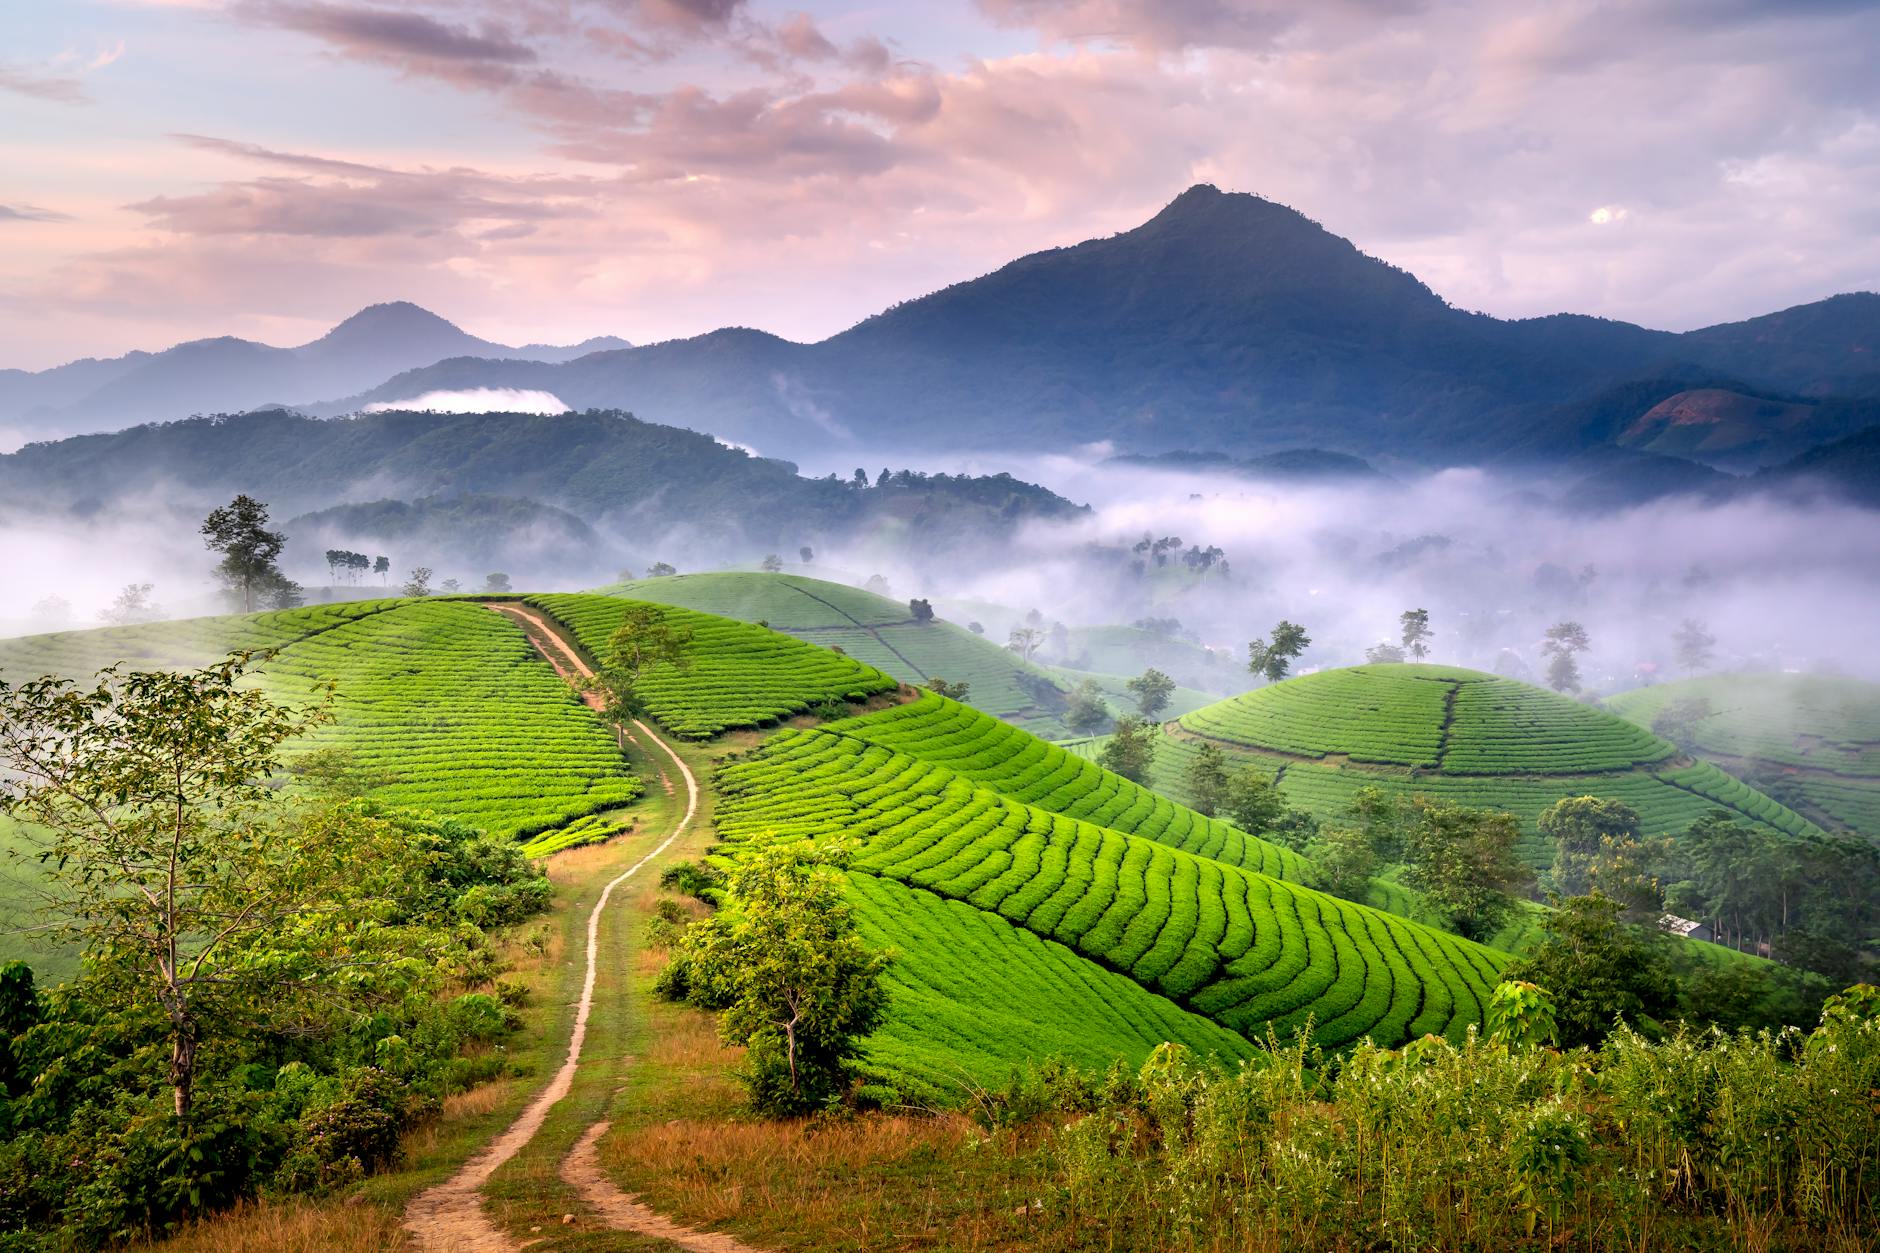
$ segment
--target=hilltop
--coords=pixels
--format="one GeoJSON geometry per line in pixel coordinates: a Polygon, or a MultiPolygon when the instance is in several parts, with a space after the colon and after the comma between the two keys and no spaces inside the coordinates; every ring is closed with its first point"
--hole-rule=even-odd
{"type": "Polygon", "coordinates": [[[1184,793],[1183,766],[1199,742],[1209,740],[1276,777],[1288,803],[1328,819],[1342,814],[1356,790],[1366,786],[1513,812],[1526,832],[1519,851],[1536,870],[1550,864],[1554,852],[1533,824],[1544,808],[1567,796],[1592,795],[1624,801],[1639,813],[1647,836],[1679,833],[1712,809],[1726,809],[1748,823],[1800,836],[1817,830],[1807,819],[1712,765],[1681,758],[1675,746],[1630,723],[1539,687],[1467,669],[1413,663],[1328,670],[1267,686],[1184,715],[1167,726],[1156,783],[1178,797],[1184,793]]]}
{"type": "MultiPolygon", "coordinates": [[[[1024,256],[992,273],[895,306],[817,344],[798,344],[745,328],[591,356],[559,365],[457,359],[418,369],[317,409],[328,414],[441,388],[516,387],[548,390],[574,406],[624,407],[775,451],[859,447],[1059,449],[1108,438],[1129,454],[1212,447],[1236,458],[1300,447],[1427,464],[1465,455],[1550,460],[1613,440],[1619,431],[1590,434],[1579,402],[1638,378],[1727,375],[1741,386],[1812,399],[1857,390],[1880,348],[1880,294],[1853,293],[1734,324],[1678,335],[1575,314],[1509,321],[1456,309],[1414,276],[1374,257],[1292,209],[1257,196],[1193,186],[1144,224],[1108,237],[1024,256]]],[[[1782,433],[1789,451],[1846,432],[1846,415],[1809,401],[1782,433]]],[[[1621,430],[1666,397],[1616,415],[1621,430]]]]}

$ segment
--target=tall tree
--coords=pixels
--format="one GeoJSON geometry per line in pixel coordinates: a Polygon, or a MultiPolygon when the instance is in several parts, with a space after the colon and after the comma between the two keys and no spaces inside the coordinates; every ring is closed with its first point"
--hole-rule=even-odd
{"type": "Polygon", "coordinates": [[[183,1119],[190,1110],[205,1019],[220,1004],[250,994],[268,972],[232,968],[224,958],[248,936],[279,924],[299,906],[318,867],[288,854],[272,822],[280,798],[271,784],[281,745],[326,720],[323,704],[300,710],[274,704],[241,682],[248,659],[242,655],[194,673],[102,671],[93,687],[49,677],[13,687],[0,679],[0,811],[45,833],[36,859],[57,896],[50,932],[108,960],[127,982],[131,998],[157,1007],[166,1026],[174,1114],[183,1119]]]}
{"type": "Polygon", "coordinates": [[[1249,645],[1249,670],[1256,675],[1263,677],[1269,682],[1278,682],[1287,676],[1292,662],[1310,646],[1311,640],[1302,626],[1282,619],[1274,628],[1268,640],[1254,640],[1249,645]]]}
{"type": "Polygon", "coordinates": [[[1233,773],[1229,779],[1222,805],[1222,816],[1247,833],[1260,836],[1274,829],[1281,821],[1286,811],[1282,797],[1273,778],[1248,765],[1233,773]]]}
{"type": "Polygon", "coordinates": [[[224,555],[215,572],[230,592],[238,596],[244,613],[255,610],[258,592],[287,581],[275,565],[287,537],[282,533],[268,530],[269,512],[267,505],[244,494],[238,496],[228,505],[213,510],[201,525],[201,532],[208,548],[224,555]]]}
{"type": "Polygon", "coordinates": [[[380,574],[382,585],[386,582],[390,567],[389,557],[382,555],[378,555],[373,559],[372,572],[380,574]]]}
{"type": "Polygon", "coordinates": [[[1347,826],[1329,825],[1322,828],[1317,837],[1308,847],[1308,854],[1320,873],[1320,887],[1331,894],[1354,901],[1363,901],[1378,864],[1377,854],[1368,837],[1359,829],[1347,826]]]}
{"type": "Polygon", "coordinates": [[[1541,646],[1542,650],[1550,659],[1547,675],[1549,684],[1556,692],[1580,691],[1581,677],[1578,664],[1578,655],[1590,648],[1590,641],[1583,624],[1570,620],[1557,623],[1548,628],[1541,646]]]}
{"type": "Polygon", "coordinates": [[[1564,896],[1583,895],[1589,888],[1588,876],[1594,858],[1600,853],[1603,840],[1637,840],[1641,830],[1639,814],[1624,802],[1583,795],[1561,799],[1541,813],[1537,821],[1538,830],[1555,844],[1555,856],[1550,877],[1553,890],[1564,896]]]}
{"type": "Polygon", "coordinates": [[[1007,648],[1021,656],[1026,661],[1030,661],[1033,655],[1045,639],[1045,632],[1037,627],[1026,626],[1014,628],[1009,634],[1007,648]]]}
{"type": "Polygon", "coordinates": [[[781,555],[772,553],[765,556],[759,566],[762,571],[768,573],[781,573],[783,566],[781,555]]]}
{"type": "Polygon", "coordinates": [[[1127,681],[1125,687],[1134,696],[1140,713],[1146,719],[1154,720],[1166,709],[1176,687],[1174,679],[1155,668],[1148,668],[1143,674],[1127,681]]]}
{"type": "Polygon", "coordinates": [[[1082,735],[1093,735],[1101,733],[1111,723],[1112,713],[1100,688],[1094,680],[1085,679],[1071,692],[1064,717],[1065,723],[1073,732],[1082,735]]]}
{"type": "Polygon", "coordinates": [[[491,594],[508,594],[511,590],[511,580],[508,574],[500,572],[493,572],[486,575],[484,591],[491,594]]]}
{"type": "Polygon", "coordinates": [[[124,586],[110,605],[100,612],[104,622],[114,625],[126,625],[150,621],[160,617],[163,611],[152,602],[154,585],[149,583],[135,583],[124,586]]]}
{"type": "Polygon", "coordinates": [[[427,567],[418,567],[411,571],[409,578],[403,585],[401,591],[404,596],[415,598],[427,597],[432,594],[430,579],[433,573],[432,569],[427,567]]]}
{"type": "Polygon", "coordinates": [[[927,624],[933,622],[936,616],[929,600],[924,598],[911,598],[908,603],[910,614],[916,624],[927,624]]]}
{"type": "Polygon", "coordinates": [[[690,666],[689,651],[693,636],[691,628],[676,626],[662,606],[632,601],[626,606],[620,626],[611,634],[599,668],[587,686],[602,693],[604,700],[603,716],[616,723],[625,723],[643,712],[643,702],[638,690],[640,681],[650,666],[665,664],[683,670],[690,666]]]}
{"type": "Polygon", "coordinates": [[[1400,616],[1402,648],[1413,658],[1419,661],[1429,654],[1428,642],[1432,637],[1428,609],[1418,608],[1404,611],[1400,616]]]}
{"type": "Polygon", "coordinates": [[[1126,715],[1118,719],[1110,736],[1097,758],[1098,764],[1118,775],[1145,786],[1150,786],[1156,747],[1156,728],[1152,724],[1134,716],[1126,715]]]}
{"type": "Polygon", "coordinates": [[[1704,624],[1697,619],[1685,618],[1673,636],[1679,665],[1690,675],[1694,675],[1698,670],[1707,668],[1714,659],[1714,649],[1717,642],[1716,638],[1708,632],[1704,624]]]}
{"type": "Polygon", "coordinates": [[[1528,981],[1548,991],[1555,1002],[1555,1021],[1562,1046],[1596,1045],[1612,1031],[1616,1020],[1637,1026],[1659,1018],[1675,1007],[1676,985],[1658,943],[1648,934],[1622,923],[1619,903],[1596,894],[1566,898],[1540,920],[1546,937],[1538,947],[1506,971],[1503,979],[1528,981]]]}

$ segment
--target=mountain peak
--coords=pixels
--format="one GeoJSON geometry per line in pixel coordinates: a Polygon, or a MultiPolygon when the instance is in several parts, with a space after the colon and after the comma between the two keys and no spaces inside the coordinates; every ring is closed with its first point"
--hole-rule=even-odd
{"type": "Polygon", "coordinates": [[[367,306],[340,322],[321,339],[326,340],[358,333],[409,333],[415,331],[445,331],[462,334],[460,329],[446,319],[414,303],[406,301],[391,301],[367,306]]]}

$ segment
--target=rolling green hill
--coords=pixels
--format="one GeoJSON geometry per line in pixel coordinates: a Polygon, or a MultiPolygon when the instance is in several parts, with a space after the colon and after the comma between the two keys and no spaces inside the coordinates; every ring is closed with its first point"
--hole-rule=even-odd
{"type": "Polygon", "coordinates": [[[1068,734],[1059,719],[1068,682],[1025,662],[1001,646],[945,621],[915,624],[906,603],[841,584],[790,574],[724,572],[675,575],[620,584],[598,590],[607,594],[680,606],[749,622],[766,622],[772,629],[843,653],[909,684],[922,685],[934,677],[971,684],[967,703],[1048,738],[1068,734]]]}
{"type": "Polygon", "coordinates": [[[1614,713],[1646,727],[1673,702],[1704,701],[1710,712],[1694,724],[1695,753],[1743,777],[1827,827],[1855,831],[1880,841],[1880,685],[1833,677],[1786,674],[1716,675],[1628,692],[1607,702],[1614,713]]]}
{"type": "MultiPolygon", "coordinates": [[[[1302,676],[1214,704],[1165,725],[1153,776],[1155,787],[1178,799],[1186,795],[1187,764],[1204,738],[1276,777],[1289,803],[1324,817],[1341,812],[1364,785],[1514,812],[1525,827],[1520,852],[1537,869],[1551,862],[1552,851],[1533,826],[1539,814],[1559,798],[1586,794],[1621,800],[1638,810],[1648,836],[1681,832],[1711,809],[1728,809],[1754,824],[1800,835],[1815,829],[1807,819],[1709,763],[1684,761],[1673,746],[1633,724],[1542,689],[1474,671],[1427,665],[1360,666],[1302,676]]],[[[1094,755],[1095,741],[1069,745],[1079,754],[1094,755]]]]}
{"type": "MultiPolygon", "coordinates": [[[[718,832],[734,847],[751,840],[848,837],[862,842],[850,874],[934,894],[1058,943],[1176,1005],[1242,1034],[1287,1033],[1311,1019],[1322,1042],[1334,1047],[1367,1035],[1396,1042],[1426,1032],[1456,1034],[1481,1015],[1480,1002],[1506,958],[1457,937],[1316,892],[1274,875],[1309,875],[1310,866],[1282,850],[1188,811],[985,715],[931,694],[912,703],[816,727],[786,729],[719,770],[718,832]]],[[[921,936],[919,964],[947,960],[966,945],[964,913],[928,911],[931,929],[921,936]]],[[[977,1034],[972,1008],[933,1001],[922,1011],[947,1018],[935,1031],[977,1034]]]]}

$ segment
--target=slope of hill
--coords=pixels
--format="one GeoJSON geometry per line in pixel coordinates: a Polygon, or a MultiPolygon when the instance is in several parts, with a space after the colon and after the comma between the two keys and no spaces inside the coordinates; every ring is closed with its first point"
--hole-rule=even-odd
{"type": "Polygon", "coordinates": [[[1854,831],[1880,841],[1880,686],[1836,677],[1783,674],[1732,674],[1668,683],[1625,693],[1607,701],[1614,713],[1646,727],[1670,706],[1702,702],[1692,725],[1694,752],[1744,778],[1828,827],[1854,831]]]}
{"type": "Polygon", "coordinates": [[[541,580],[592,570],[598,558],[617,555],[585,520],[567,511],[521,497],[467,494],[451,496],[428,496],[409,501],[391,499],[335,506],[290,518],[281,528],[290,538],[282,560],[289,568],[318,568],[329,549],[401,554],[394,563],[402,570],[418,563],[453,575],[511,571],[541,580]]]}
{"type": "Polygon", "coordinates": [[[390,483],[411,496],[482,494],[523,497],[570,510],[590,522],[609,517],[647,531],[791,551],[826,534],[902,537],[917,548],[1006,533],[1029,518],[1074,518],[1084,510],[1052,492],[1006,476],[896,475],[878,486],[799,477],[791,465],[749,455],[696,432],[648,423],[620,413],[541,415],[499,413],[459,415],[389,411],[332,421],[273,409],[230,417],[190,419],[28,446],[0,459],[0,490],[21,507],[62,508],[158,491],[176,507],[217,505],[239,490],[269,501],[281,517],[347,500],[383,498],[390,483]]]}
{"type": "Polygon", "coordinates": [[[1875,424],[1846,437],[1809,450],[1777,466],[1767,468],[1748,480],[1745,486],[1794,494],[1818,493],[1872,507],[1880,507],[1880,424],[1875,424]]]}
{"type": "MultiPolygon", "coordinates": [[[[848,837],[862,841],[850,872],[934,893],[1057,942],[1188,1010],[1242,1034],[1288,1033],[1310,1020],[1320,1041],[1333,1048],[1368,1034],[1382,1043],[1430,1033],[1458,1035],[1473,1021],[1505,958],[1464,940],[1130,831],[1159,808],[1138,788],[1103,826],[1065,814],[1063,804],[1114,787],[1105,771],[1076,767],[1054,780],[1063,756],[1002,742],[1025,734],[934,696],[918,704],[774,735],[753,752],[720,767],[717,830],[734,847],[751,839],[848,837]],[[1028,763],[995,785],[966,773],[990,766],[1000,772],[1017,755],[1028,763]],[[1054,809],[1014,800],[1004,787],[1035,789],[1054,809]],[[961,771],[914,754],[942,749],[961,771]]],[[[950,954],[962,945],[947,914],[940,914],[917,938],[923,948],[950,954]]],[[[943,1028],[971,1036],[985,1030],[962,1007],[943,1028]]]]}
{"type": "Polygon", "coordinates": [[[1509,322],[1454,309],[1412,275],[1371,257],[1292,210],[1257,197],[1195,186],[1136,229],[1023,257],[992,273],[898,305],[818,344],[794,344],[747,329],[588,357],[564,366],[457,360],[418,370],[321,410],[328,413],[441,388],[510,386],[547,389],[573,405],[627,407],[774,451],[848,446],[1056,448],[1109,438],[1134,453],[1217,447],[1237,457],[1301,446],[1426,461],[1521,452],[1547,456],[1590,446],[1565,400],[1683,364],[1789,394],[1826,395],[1880,356],[1880,296],[1843,296],[1745,323],[1676,335],[1574,314],[1509,322]]]}
{"type": "Polygon", "coordinates": [[[108,360],[86,360],[40,372],[0,371],[0,418],[47,436],[93,431],[183,414],[237,411],[261,405],[345,395],[376,384],[402,372],[449,358],[571,360],[588,353],[629,347],[616,337],[599,337],[568,348],[537,344],[514,348],[477,338],[427,310],[404,301],[368,306],[317,339],[297,347],[279,348],[227,336],[186,342],[159,352],[136,352],[108,360]]]}
{"type": "Polygon", "coordinates": [[[1799,835],[1815,830],[1805,818],[1706,762],[1683,762],[1672,745],[1634,725],[1539,688],[1465,669],[1409,664],[1355,667],[1302,676],[1223,701],[1166,725],[1153,779],[1157,787],[1178,798],[1186,794],[1185,770],[1199,741],[1208,740],[1277,777],[1288,802],[1327,818],[1344,810],[1356,790],[1370,784],[1395,792],[1508,810],[1522,820],[1525,836],[1519,852],[1537,869],[1550,863],[1553,852],[1533,825],[1542,810],[1563,797],[1587,794],[1622,800],[1638,811],[1648,836],[1681,832],[1711,809],[1726,808],[1751,823],[1799,835]]]}
{"type": "Polygon", "coordinates": [[[920,686],[935,678],[969,683],[968,704],[1047,737],[1066,734],[1059,717],[1064,707],[1064,682],[984,638],[942,620],[916,624],[907,605],[847,585],[790,574],[727,572],[677,575],[634,581],[597,589],[605,594],[680,606],[767,626],[826,648],[832,647],[909,685],[920,686]]]}

